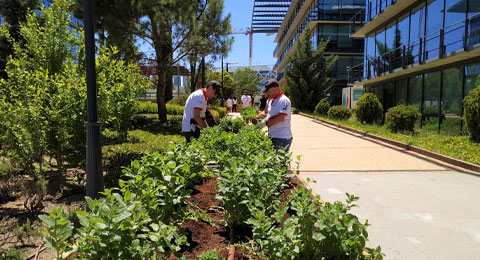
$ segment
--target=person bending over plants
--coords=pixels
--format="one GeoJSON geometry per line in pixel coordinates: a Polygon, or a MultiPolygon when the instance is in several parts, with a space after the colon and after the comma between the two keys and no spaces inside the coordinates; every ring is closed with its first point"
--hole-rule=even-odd
{"type": "Polygon", "coordinates": [[[207,103],[208,99],[214,98],[221,93],[221,84],[217,81],[209,81],[205,87],[193,92],[187,99],[184,110],[182,124],[182,135],[186,137],[186,142],[189,143],[192,137],[197,139],[200,135],[200,131],[201,129],[209,126],[206,120],[207,103]]]}

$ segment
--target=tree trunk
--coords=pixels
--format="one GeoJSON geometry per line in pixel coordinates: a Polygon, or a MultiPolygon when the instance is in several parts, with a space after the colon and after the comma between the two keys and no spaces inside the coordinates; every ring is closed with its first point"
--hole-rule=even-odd
{"type": "Polygon", "coordinates": [[[196,62],[194,61],[190,61],[191,79],[190,92],[192,93],[195,91],[195,87],[197,83],[196,74],[197,74],[196,67],[196,62]]]}
{"type": "Polygon", "coordinates": [[[202,56],[202,63],[201,61],[202,65],[202,86],[200,87],[204,87],[206,86],[205,67],[205,56],[202,56]]]}

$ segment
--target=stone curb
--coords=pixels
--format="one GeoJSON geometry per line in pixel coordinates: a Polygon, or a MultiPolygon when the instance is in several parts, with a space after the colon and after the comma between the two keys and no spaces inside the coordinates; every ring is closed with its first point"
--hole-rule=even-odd
{"type": "Polygon", "coordinates": [[[371,134],[367,132],[362,131],[334,123],[309,115],[303,113],[299,113],[299,114],[308,118],[316,120],[320,124],[326,125],[329,127],[334,127],[339,128],[347,132],[350,132],[361,135],[362,137],[366,137],[385,143],[405,149],[443,162],[465,169],[473,171],[480,173],[480,166],[478,165],[444,155],[421,148],[416,147],[402,142],[396,141],[382,137],[371,134]]]}

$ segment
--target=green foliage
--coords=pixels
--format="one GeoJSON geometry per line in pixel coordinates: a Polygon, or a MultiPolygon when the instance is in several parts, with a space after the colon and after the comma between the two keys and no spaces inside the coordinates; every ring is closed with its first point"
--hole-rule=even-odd
{"type": "Polygon", "coordinates": [[[257,112],[256,108],[252,107],[249,107],[242,109],[240,113],[241,116],[247,124],[248,123],[252,121],[252,120],[257,118],[257,112]]]}
{"type": "MultiPolygon", "coordinates": [[[[85,70],[83,62],[83,48],[82,32],[71,27],[72,22],[69,15],[70,2],[65,0],[56,0],[47,8],[41,8],[40,12],[32,12],[28,14],[26,23],[21,27],[20,32],[25,41],[23,44],[12,39],[4,28],[0,29],[13,45],[15,54],[9,61],[7,68],[9,79],[0,81],[0,118],[2,122],[0,128],[0,141],[8,146],[8,157],[28,173],[33,175],[38,168],[42,173],[47,156],[56,158],[58,169],[63,170],[65,160],[74,166],[85,163],[85,152],[86,134],[84,122],[87,118],[85,76],[85,70]]],[[[99,89],[99,109],[100,121],[115,128],[120,134],[120,138],[126,140],[127,131],[130,127],[130,120],[136,108],[135,97],[150,85],[148,79],[141,77],[137,65],[114,60],[115,49],[101,48],[97,58],[98,73],[97,78],[97,85],[99,89]]]]}
{"type": "Polygon", "coordinates": [[[167,102],[167,104],[183,106],[185,106],[186,102],[187,98],[188,100],[188,95],[184,95],[182,96],[176,97],[171,100],[167,102]]]}
{"type": "Polygon", "coordinates": [[[219,118],[224,118],[227,114],[227,109],[226,107],[214,106],[210,109],[213,110],[214,110],[218,112],[219,116],[219,118]]]}
{"type": "Polygon", "coordinates": [[[97,86],[99,90],[98,101],[99,99],[99,116],[104,119],[106,123],[112,125],[114,129],[118,131],[121,141],[127,141],[128,130],[130,129],[130,121],[137,109],[137,103],[136,98],[144,93],[147,88],[151,88],[151,83],[147,78],[140,75],[138,65],[133,63],[127,64],[121,60],[116,60],[112,58],[118,51],[114,48],[111,49],[103,48],[100,55],[97,56],[97,86]]]}
{"type": "Polygon", "coordinates": [[[300,112],[299,109],[298,109],[294,107],[292,107],[291,110],[292,114],[298,114],[300,112]]]}
{"type": "Polygon", "coordinates": [[[341,105],[336,105],[338,106],[333,106],[329,109],[327,114],[329,118],[340,119],[345,120],[349,119],[352,115],[352,111],[349,109],[341,105]]]}
{"type": "Polygon", "coordinates": [[[480,142],[480,85],[470,91],[469,95],[464,98],[463,102],[465,109],[465,115],[464,119],[471,135],[471,139],[477,142],[480,142]]]}
{"type": "Polygon", "coordinates": [[[235,81],[235,91],[234,95],[238,97],[240,97],[245,91],[252,94],[258,93],[258,88],[260,85],[260,80],[257,73],[253,70],[249,68],[243,68],[245,69],[240,69],[236,71],[233,75],[233,77],[235,81]]]}
{"type": "Polygon", "coordinates": [[[104,143],[102,146],[102,150],[103,168],[106,173],[104,182],[107,187],[113,187],[117,186],[119,180],[122,175],[123,168],[129,166],[132,160],[138,160],[150,152],[158,152],[165,151],[170,142],[180,142],[181,138],[177,136],[159,134],[155,134],[145,131],[139,130],[129,131],[129,142],[123,143],[118,143],[118,134],[113,131],[104,131],[103,135],[104,143]],[[105,145],[105,139],[114,139],[109,143],[114,143],[105,145]]]}
{"type": "Polygon", "coordinates": [[[383,106],[375,95],[371,93],[366,93],[358,100],[356,110],[355,108],[357,120],[363,123],[370,124],[377,123],[382,119],[383,115],[383,106]]]}
{"type": "Polygon", "coordinates": [[[18,179],[15,174],[17,170],[8,160],[4,161],[0,161],[0,204],[4,203],[11,199],[15,191],[19,190],[19,183],[18,179]]]}
{"type": "MultiPolygon", "coordinates": [[[[222,91],[228,93],[230,93],[234,85],[234,78],[228,72],[224,71],[223,72],[223,80],[222,91]]],[[[222,83],[222,73],[219,71],[211,71],[207,73],[206,77],[206,81],[207,83],[212,80],[215,80],[221,83],[222,83]]],[[[223,94],[217,96],[219,97],[219,98],[223,96],[223,94]]]]}
{"type": "Polygon", "coordinates": [[[39,229],[39,222],[37,221],[32,222],[27,218],[26,222],[21,225],[15,222],[19,219],[13,218],[9,218],[5,217],[0,219],[0,259],[17,260],[22,260],[27,258],[26,253],[26,247],[36,238],[41,236],[41,233],[36,229],[39,229]]]}
{"type": "Polygon", "coordinates": [[[318,115],[326,116],[328,113],[329,108],[330,110],[330,104],[327,98],[322,98],[315,107],[314,113],[318,115]]]}
{"type": "Polygon", "coordinates": [[[62,207],[61,207],[49,212],[49,215],[39,215],[40,221],[41,219],[47,228],[43,231],[47,236],[43,240],[46,246],[56,252],[56,259],[63,259],[62,255],[64,252],[68,252],[73,250],[69,245],[68,240],[71,236],[74,227],[72,222],[69,220],[70,216],[66,213],[62,207]]]}
{"type": "Polygon", "coordinates": [[[339,202],[322,204],[319,196],[313,196],[311,191],[302,186],[290,194],[285,203],[275,203],[276,213],[271,215],[262,210],[256,211],[248,222],[253,225],[253,236],[268,259],[383,259],[379,246],[376,250],[366,249],[376,254],[366,258],[363,253],[368,236],[367,229],[368,221],[362,224],[357,217],[349,213],[358,197],[347,194],[346,204],[339,202]],[[287,211],[295,211],[290,217],[285,218],[287,211]]]}
{"type": "Polygon", "coordinates": [[[416,121],[420,119],[421,115],[416,106],[399,105],[389,109],[385,116],[385,126],[393,132],[404,131],[408,131],[413,133],[416,121]]]}
{"type": "Polygon", "coordinates": [[[245,121],[239,118],[232,118],[226,117],[221,119],[220,118],[219,126],[223,131],[228,132],[238,133],[243,126],[245,126],[245,121]]]}
{"type": "Polygon", "coordinates": [[[327,41],[320,41],[316,51],[314,51],[311,36],[311,31],[306,28],[304,38],[297,41],[297,47],[292,55],[289,57],[285,66],[286,90],[286,94],[292,102],[292,106],[296,107],[302,111],[312,111],[320,100],[328,90],[332,87],[335,80],[328,77],[329,70],[338,58],[335,56],[323,56],[328,43],[327,41]]]}

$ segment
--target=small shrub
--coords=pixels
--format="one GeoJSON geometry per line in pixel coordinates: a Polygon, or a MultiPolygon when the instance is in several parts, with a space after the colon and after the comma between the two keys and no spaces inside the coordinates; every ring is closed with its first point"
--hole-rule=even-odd
{"type": "Polygon", "coordinates": [[[321,115],[326,116],[328,113],[329,108],[330,110],[330,104],[327,98],[323,98],[323,99],[319,101],[317,105],[315,107],[314,113],[317,115],[321,115]]]}
{"type": "Polygon", "coordinates": [[[382,119],[383,111],[383,106],[375,95],[371,93],[366,93],[358,100],[356,110],[356,116],[358,121],[363,123],[372,124],[382,119]]]}
{"type": "Polygon", "coordinates": [[[471,139],[477,142],[480,142],[480,85],[470,91],[468,96],[463,99],[463,103],[465,108],[464,117],[466,124],[471,136],[471,139]]]}
{"type": "Polygon", "coordinates": [[[242,109],[241,113],[240,111],[241,116],[244,120],[246,122],[250,122],[257,117],[256,109],[253,107],[248,107],[243,109],[242,109]]]}
{"type": "Polygon", "coordinates": [[[292,114],[299,114],[300,111],[298,111],[300,110],[294,107],[291,107],[291,110],[292,114]]]}
{"type": "Polygon", "coordinates": [[[216,122],[218,123],[220,119],[220,116],[218,111],[216,110],[212,110],[214,109],[210,110],[211,113],[215,120],[215,122],[216,122]]]}
{"type": "Polygon", "coordinates": [[[137,113],[142,114],[154,114],[158,113],[158,107],[156,103],[146,102],[140,101],[139,100],[138,105],[137,113]]]}
{"type": "Polygon", "coordinates": [[[166,104],[167,114],[170,115],[183,115],[184,111],[184,105],[180,105],[166,104]]]}
{"type": "Polygon", "coordinates": [[[327,112],[329,118],[337,119],[346,120],[350,118],[352,114],[352,111],[344,106],[339,105],[337,106],[333,106],[328,110],[328,114],[327,112]]]}
{"type": "Polygon", "coordinates": [[[219,118],[222,118],[226,116],[227,114],[227,109],[226,107],[214,106],[213,105],[212,110],[216,110],[218,112],[219,116],[219,118]]]}
{"type": "Polygon", "coordinates": [[[419,112],[417,107],[404,105],[401,105],[390,108],[386,114],[385,121],[386,127],[393,132],[403,131],[407,131],[414,132],[415,123],[421,116],[420,112],[419,112]]]}
{"type": "Polygon", "coordinates": [[[177,105],[184,106],[188,97],[188,95],[184,95],[182,96],[176,97],[171,100],[167,102],[167,106],[168,104],[173,105],[177,105]]]}
{"type": "Polygon", "coordinates": [[[238,118],[233,119],[228,117],[226,117],[221,119],[220,120],[219,125],[222,130],[228,132],[238,133],[240,130],[245,124],[245,123],[242,119],[238,118]]]}
{"type": "Polygon", "coordinates": [[[113,187],[117,186],[124,167],[130,166],[131,161],[140,159],[151,151],[164,151],[171,141],[177,141],[181,139],[177,136],[161,135],[162,134],[157,135],[152,133],[140,130],[129,131],[131,143],[127,143],[108,145],[102,146],[102,153],[104,169],[107,173],[105,177],[105,186],[109,187],[113,187]]]}

